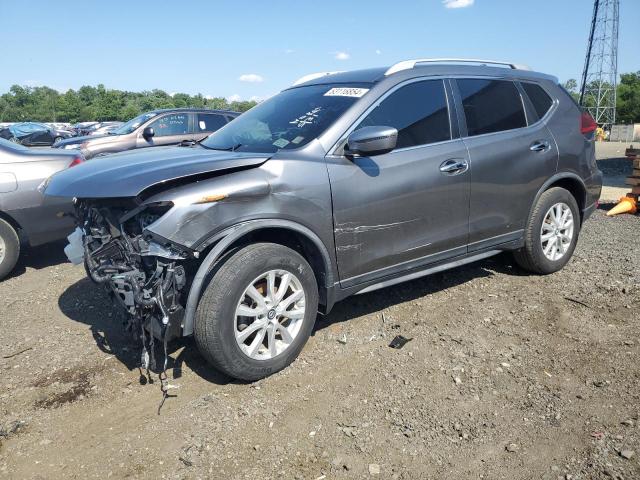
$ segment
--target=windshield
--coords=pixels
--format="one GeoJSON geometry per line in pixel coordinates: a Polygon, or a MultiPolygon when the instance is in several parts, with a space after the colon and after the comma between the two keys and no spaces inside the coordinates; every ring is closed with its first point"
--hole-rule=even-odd
{"type": "Polygon", "coordinates": [[[111,131],[112,134],[121,135],[131,133],[144,123],[158,114],[154,112],[149,112],[140,115],[132,119],[125,123],[117,129],[111,131]]]}
{"type": "Polygon", "coordinates": [[[319,136],[352,105],[369,90],[367,84],[350,85],[340,84],[332,85],[328,84],[302,87],[286,90],[254,107],[205,139],[201,144],[207,148],[225,150],[243,151],[263,153],[274,153],[280,150],[294,149],[303,146],[319,136]]]}

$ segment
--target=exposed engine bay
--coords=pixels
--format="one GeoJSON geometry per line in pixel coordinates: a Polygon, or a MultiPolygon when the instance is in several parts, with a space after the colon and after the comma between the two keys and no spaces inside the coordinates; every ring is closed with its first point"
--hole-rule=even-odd
{"type": "Polygon", "coordinates": [[[167,342],[180,335],[184,313],[187,279],[185,266],[189,259],[195,257],[192,253],[181,250],[144,230],[170,209],[171,203],[136,206],[124,200],[119,204],[109,201],[108,205],[103,201],[76,200],[76,213],[78,226],[82,233],[82,251],[87,274],[95,283],[105,285],[112,299],[126,311],[125,328],[142,341],[141,366],[148,372],[160,367],[163,392],[166,398],[167,342]],[[155,360],[155,340],[162,342],[164,349],[164,361],[159,367],[155,360]]]}

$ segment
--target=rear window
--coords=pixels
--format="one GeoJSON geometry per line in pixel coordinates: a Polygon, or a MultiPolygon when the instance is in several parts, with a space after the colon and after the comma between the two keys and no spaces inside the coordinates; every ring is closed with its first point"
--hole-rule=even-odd
{"type": "Polygon", "coordinates": [[[521,83],[522,86],[533,105],[538,117],[541,118],[548,112],[552,105],[553,101],[543,88],[536,84],[530,83],[521,83]]]}
{"type": "Polygon", "coordinates": [[[228,122],[224,116],[217,114],[204,114],[200,113],[197,115],[197,119],[196,132],[214,132],[223,126],[228,122]]]}
{"type": "Polygon", "coordinates": [[[502,80],[476,79],[458,79],[457,84],[461,94],[464,112],[467,124],[468,136],[473,136],[521,128],[526,126],[526,119],[521,97],[517,88],[512,81],[502,80]]]}

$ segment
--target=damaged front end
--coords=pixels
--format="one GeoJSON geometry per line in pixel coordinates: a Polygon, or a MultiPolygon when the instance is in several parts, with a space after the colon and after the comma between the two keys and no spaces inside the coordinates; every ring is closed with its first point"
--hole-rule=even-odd
{"type": "Polygon", "coordinates": [[[172,208],[171,202],[159,203],[137,206],[126,200],[76,200],[76,214],[81,235],[77,235],[82,244],[84,262],[89,277],[96,283],[105,285],[114,301],[127,311],[126,328],[142,339],[143,346],[141,363],[145,369],[155,369],[154,342],[159,339],[164,345],[165,356],[163,372],[166,368],[166,343],[180,335],[184,313],[187,279],[186,269],[190,259],[194,258],[193,253],[158,237],[145,229],[172,208]]]}

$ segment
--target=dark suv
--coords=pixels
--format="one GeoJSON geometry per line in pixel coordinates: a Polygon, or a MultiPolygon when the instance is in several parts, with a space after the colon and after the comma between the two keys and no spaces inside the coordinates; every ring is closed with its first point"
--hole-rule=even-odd
{"type": "Polygon", "coordinates": [[[513,65],[478,61],[435,61],[426,59],[401,62],[389,68],[314,75],[258,105],[199,144],[187,147],[146,150],[87,163],[53,176],[45,193],[75,198],[79,229],[70,248],[82,253],[92,280],[107,285],[117,301],[129,312],[130,326],[140,332],[146,349],[151,336],[165,342],[177,336],[195,334],[196,344],[212,365],[232,376],[252,381],[280,370],[296,358],[312,331],[317,311],[328,312],[336,302],[352,294],[367,292],[512,250],[519,265],[532,272],[545,275],[561,269],[571,258],[582,225],[596,207],[602,179],[594,158],[594,123],[559,85],[556,78],[513,65]]]}
{"type": "Polygon", "coordinates": [[[107,154],[145,147],[175,145],[185,141],[196,142],[201,140],[238,116],[239,112],[203,109],[180,108],[172,109],[156,110],[144,113],[103,135],[88,135],[76,137],[61,141],[54,145],[58,148],[80,150],[86,159],[107,154]]]}

